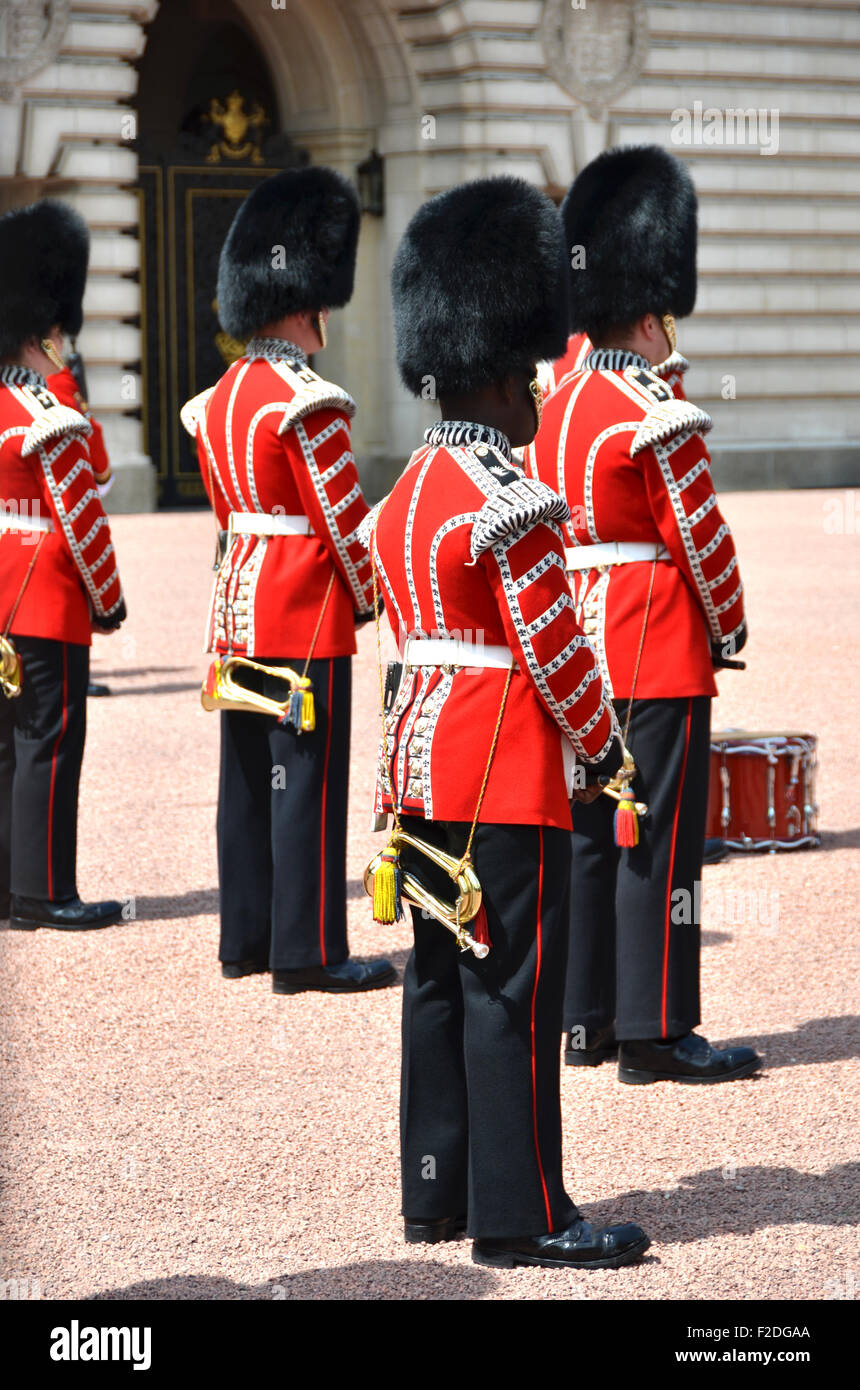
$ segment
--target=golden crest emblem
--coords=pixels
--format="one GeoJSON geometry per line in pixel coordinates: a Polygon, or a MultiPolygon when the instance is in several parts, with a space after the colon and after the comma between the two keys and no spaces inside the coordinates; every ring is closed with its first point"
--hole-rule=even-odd
{"type": "Polygon", "coordinates": [[[244,97],[237,89],[227,96],[226,103],[212,97],[206,119],[221,130],[221,138],[214,141],[206,158],[206,163],[220,163],[223,157],[232,160],[248,160],[253,164],[263,164],[263,157],[260,147],[263,127],[268,123],[268,119],[259,103],[255,103],[251,111],[246,113],[244,97]]]}

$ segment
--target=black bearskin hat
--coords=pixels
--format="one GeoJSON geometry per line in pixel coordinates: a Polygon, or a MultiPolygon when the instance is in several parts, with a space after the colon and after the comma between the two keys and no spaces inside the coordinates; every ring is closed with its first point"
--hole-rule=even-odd
{"type": "Polygon", "coordinates": [[[538,360],[556,358],[564,351],[568,333],[567,300],[567,266],[561,222],[552,201],[535,187],[517,177],[501,176],[464,183],[427,201],[413,216],[397,249],[391,276],[398,366],[404,383],[415,396],[422,393],[429,377],[435,397],[476,390],[515,372],[532,370],[538,360]]]}
{"type": "Polygon", "coordinates": [[[357,192],[349,180],[330,168],[313,166],[282,171],[261,183],[243,202],[231,225],[220,256],[217,291],[219,317],[225,332],[244,340],[260,328],[289,314],[344,306],[352,295],[360,216],[357,192]]]}
{"type": "Polygon", "coordinates": [[[28,339],[45,337],[57,323],[68,336],[74,337],[80,332],[83,317],[82,306],[89,255],[89,231],[83,218],[70,206],[54,199],[46,199],[27,206],[13,209],[0,218],[0,358],[14,357],[28,339]]]}
{"type": "Polygon", "coordinates": [[[610,328],[630,325],[647,313],[687,316],[694,309],[696,290],[697,199],[692,180],[679,158],[657,146],[627,146],[606,150],[586,166],[576,178],[561,205],[570,269],[571,330],[599,338],[610,328]],[[577,249],[584,248],[583,265],[576,269],[577,249]]]}

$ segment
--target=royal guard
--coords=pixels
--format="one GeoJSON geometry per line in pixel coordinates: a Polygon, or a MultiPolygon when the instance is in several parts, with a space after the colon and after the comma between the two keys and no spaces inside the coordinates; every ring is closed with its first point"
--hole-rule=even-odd
{"type": "MultiPolygon", "coordinates": [[[[75,340],[82,326],[82,311],[61,328],[57,327],[45,340],[42,347],[56,369],[46,377],[48,388],[58,401],[85,416],[91,428],[88,444],[91,463],[99,497],[106,496],[114,482],[101,425],[90,410],[82,356],[77,351],[75,340]],[[63,356],[66,338],[70,339],[71,349],[67,358],[63,356]]],[[[108,685],[90,680],[87,691],[89,697],[101,697],[111,694],[108,685]]],[[[89,243],[88,237],[79,294],[82,298],[88,260],[89,243]]]]}
{"type": "MultiPolygon", "coordinates": [[[[565,352],[554,362],[542,362],[538,364],[538,380],[545,400],[557,388],[567,375],[581,370],[593,346],[585,332],[570,334],[565,352]]],[[[689,362],[675,347],[664,361],[654,365],[651,370],[666,383],[678,399],[686,399],[684,376],[689,367],[689,362]]]]}
{"type": "Polygon", "coordinates": [[[539,358],[558,356],[567,338],[566,269],[558,214],[544,194],[517,178],[496,178],[463,185],[430,200],[412,218],[397,253],[392,276],[398,363],[406,387],[417,396],[433,386],[442,414],[386,499],[373,510],[362,528],[402,657],[402,671],[381,741],[376,810],[392,818],[391,840],[370,867],[376,920],[396,919],[404,895],[413,905],[414,944],[404,978],[401,1114],[402,1195],[407,1242],[437,1242],[468,1230],[478,1264],[612,1267],[637,1259],[649,1242],[633,1224],[596,1228],[582,1219],[564,1189],[559,1091],[559,1045],[569,896],[571,788],[586,796],[584,770],[612,773],[622,762],[617,721],[605,698],[595,657],[577,621],[565,577],[561,525],[568,508],[547,486],[527,479],[511,453],[534,438],[541,409],[534,369],[539,358]],[[454,884],[457,902],[446,907],[445,890],[454,884]]]}
{"type": "Polygon", "coordinates": [[[693,185],[682,163],[656,146],[608,150],[577,177],[561,207],[567,244],[585,246],[585,265],[570,272],[571,326],[594,344],[579,371],[567,376],[547,400],[541,432],[526,456],[527,472],[557,488],[570,507],[567,560],[578,615],[595,646],[637,773],[622,811],[605,796],[574,809],[573,899],[564,1022],[568,1063],[592,1065],[619,1051],[619,1079],[633,1084],[663,1079],[711,1083],[750,1075],[761,1063],[751,1048],[716,1049],[693,1030],[700,1020],[698,905],[709,774],[710,701],[716,693],[714,668],[729,664],[746,640],[743,592],[734,543],[715,496],[704,435],[712,424],[704,411],[676,395],[652,368],[675,351],[674,319],[691,313],[695,302],[697,202],[693,185]],[[633,797],[650,809],[637,817],[633,797]]]}
{"type": "Polygon", "coordinates": [[[351,664],[357,619],[370,617],[372,584],[368,556],[355,531],[367,512],[349,439],[354,403],[342,388],[324,380],[308,365],[308,356],[325,348],[328,309],[346,304],[352,293],[360,214],[355,189],[331,169],[313,167],[281,172],[259,185],[238,210],[222,251],[216,289],[223,330],[247,346],[219,382],[183,407],[183,424],[196,436],[201,473],[225,546],[211,596],[207,648],[217,657],[210,675],[210,704],[238,704],[223,711],[217,832],[221,907],[220,957],[223,975],[231,979],[271,970],[275,993],[366,990],[392,983],[397,975],[386,959],[364,964],[349,958],[346,927],[346,834],[350,727],[351,664]],[[232,671],[248,692],[228,700],[225,683],[232,671]]]}
{"type": "Polygon", "coordinates": [[[62,335],[79,331],[89,243],[86,224],[70,207],[50,199],[7,213],[0,221],[0,540],[0,910],[16,928],[51,927],[75,930],[105,926],[121,917],[121,902],[82,903],[75,884],[78,792],[85,737],[89,654],[92,632],[116,631],[126,615],[109,525],[100,500],[89,451],[92,428],[85,417],[50,391],[45,380],[55,367],[50,348],[62,335]]]}

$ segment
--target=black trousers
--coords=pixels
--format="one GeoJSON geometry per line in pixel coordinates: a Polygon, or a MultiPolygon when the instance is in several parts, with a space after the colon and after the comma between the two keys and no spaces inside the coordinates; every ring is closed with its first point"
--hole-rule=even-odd
{"type": "MultiPolygon", "coordinates": [[[[473,849],[473,861],[482,885],[492,946],[484,961],[460,951],[450,930],[413,908],[414,944],[404,974],[401,1097],[401,1146],[403,1213],[413,1219],[468,1214],[468,1233],[474,1237],[535,1235],[566,1227],[575,1209],[563,1185],[559,1074],[559,1043],[566,948],[570,853],[570,833],[561,829],[514,825],[480,825],[473,849]]],[[[460,857],[465,847],[468,826],[406,817],[405,829],[460,857]]],[[[421,878],[432,888],[447,881],[422,868],[421,878]]]]}
{"type": "Polygon", "coordinates": [[[89,646],[17,635],[12,639],[23,662],[22,694],[12,700],[0,693],[0,906],[10,894],[61,902],[76,896],[76,864],[78,795],[86,728],[86,696],[89,674],[89,646]]]}
{"type": "MultiPolygon", "coordinates": [[[[700,929],[695,917],[695,885],[701,878],[709,774],[710,698],[635,700],[628,741],[639,772],[634,784],[637,799],[647,802],[650,814],[640,821],[640,843],[635,848],[619,850],[614,843],[613,818],[616,803],[604,795],[589,805],[574,803],[571,924],[564,1012],[565,1031],[580,1025],[590,1029],[614,1023],[618,1039],[644,1039],[683,1035],[700,1022],[699,973],[700,929]]],[[[615,701],[620,720],[624,718],[628,701],[615,701]]]]}
{"type": "MultiPolygon", "coordinates": [[[[314,659],[309,668],[316,709],[316,731],[299,734],[265,714],[226,711],[221,715],[221,757],[217,828],[221,916],[220,960],[227,963],[250,959],[267,961],[273,970],[341,963],[348,955],[346,927],[346,834],[350,729],[351,657],[314,659]]],[[[284,684],[266,676],[257,682],[262,694],[283,698],[284,684]]],[[[301,672],[305,658],[259,658],[264,664],[289,666],[301,672]]]]}

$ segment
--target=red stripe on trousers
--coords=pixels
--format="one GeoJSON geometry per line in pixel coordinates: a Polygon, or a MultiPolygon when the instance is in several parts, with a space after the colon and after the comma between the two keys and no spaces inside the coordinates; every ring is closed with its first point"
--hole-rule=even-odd
{"type": "Polygon", "coordinates": [[[321,825],[320,888],[320,918],[319,923],[321,962],[324,967],[327,962],[325,939],[325,866],[327,788],[330,752],[333,711],[332,684],[333,680],[333,659],[329,659],[327,729],[322,794],[321,825]]]}
{"type": "Polygon", "coordinates": [[[662,980],[662,1000],[661,1013],[663,1038],[667,1035],[668,979],[668,968],[671,922],[671,901],[676,842],[690,737],[691,723],[691,700],[688,701],[685,729],[685,743],[674,818],[667,883],[664,937],[664,950],[662,980]]]}
{"type": "Polygon", "coordinates": [[[58,752],[67,728],[68,712],[68,687],[67,648],[63,643],[63,688],[62,701],[63,705],[61,725],[61,729],[53,749],[49,794],[47,841],[47,876],[49,901],[53,900],[53,867],[52,863],[53,841],[53,809],[58,752]]]}
{"type": "Polygon", "coordinates": [[[531,1058],[533,1105],[533,1123],[536,1154],[546,1211],[548,1233],[553,1229],[551,1211],[546,1181],[540,1151],[538,1128],[535,1029],[535,1014],[536,1000],[541,967],[542,947],[542,896],[543,874],[543,836],[542,827],[538,827],[540,850],[536,934],[536,967],[531,1006],[531,1058]]]}

